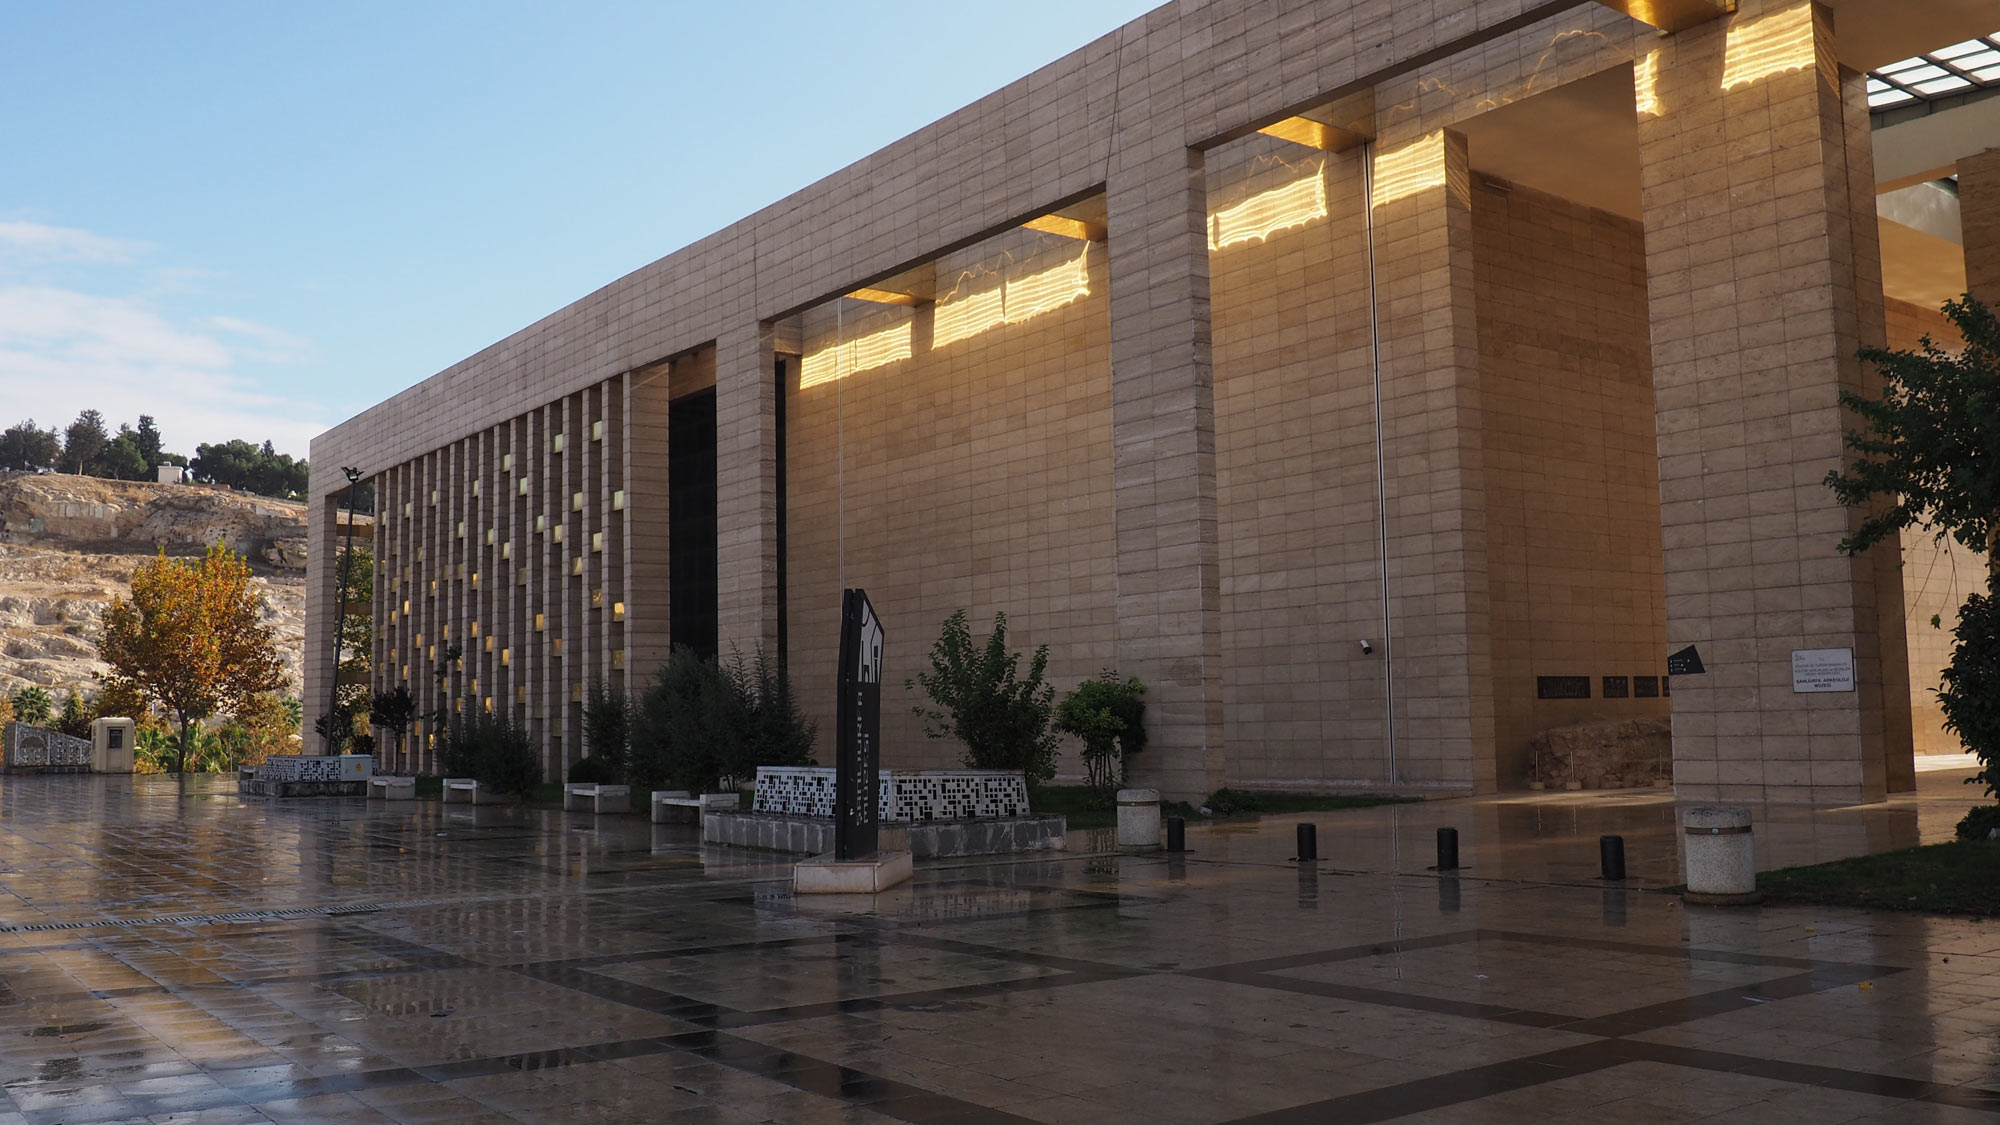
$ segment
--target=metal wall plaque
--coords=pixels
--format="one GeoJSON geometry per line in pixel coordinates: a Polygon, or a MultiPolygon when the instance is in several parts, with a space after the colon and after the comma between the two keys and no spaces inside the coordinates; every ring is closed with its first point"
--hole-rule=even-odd
{"type": "Polygon", "coordinates": [[[1856,678],[1852,648],[1831,648],[1827,649],[1793,650],[1792,655],[1793,690],[1800,693],[1851,692],[1856,690],[1856,678]]]}
{"type": "Polygon", "coordinates": [[[1696,646],[1690,645],[1668,656],[1667,669],[1669,675],[1690,675],[1706,673],[1696,646]]]}
{"type": "Polygon", "coordinates": [[[1537,676],[1537,699],[1592,699],[1591,678],[1587,676],[1537,676]]]}
{"type": "Polygon", "coordinates": [[[1633,678],[1633,695],[1637,698],[1658,698],[1661,693],[1661,681],[1659,677],[1653,676],[1638,676],[1633,678]]]}
{"type": "Polygon", "coordinates": [[[840,860],[867,858],[877,847],[881,691],[884,633],[864,591],[859,589],[844,590],[837,688],[837,758],[835,808],[835,859],[840,860]]]}

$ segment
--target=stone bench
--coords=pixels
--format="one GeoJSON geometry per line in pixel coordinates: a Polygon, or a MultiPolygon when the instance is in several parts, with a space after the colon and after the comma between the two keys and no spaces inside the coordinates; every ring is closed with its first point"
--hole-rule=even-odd
{"type": "Polygon", "coordinates": [[[684,791],[653,791],[651,801],[651,819],[653,823],[700,824],[704,813],[712,811],[734,811],[740,807],[740,799],[736,793],[709,793],[695,797],[684,791]]]}
{"type": "Polygon", "coordinates": [[[483,790],[479,782],[472,778],[444,778],[442,784],[442,801],[447,804],[456,803],[467,803],[476,805],[496,803],[500,799],[489,790],[483,790]]]}
{"type": "Polygon", "coordinates": [[[607,801],[611,802],[611,811],[624,812],[630,810],[630,786],[621,784],[569,783],[564,786],[563,808],[567,811],[575,810],[580,802],[587,800],[592,814],[601,814],[606,811],[604,806],[607,801]]]}
{"type": "Polygon", "coordinates": [[[383,776],[378,775],[370,778],[368,784],[368,798],[390,801],[415,800],[415,777],[383,776]]]}

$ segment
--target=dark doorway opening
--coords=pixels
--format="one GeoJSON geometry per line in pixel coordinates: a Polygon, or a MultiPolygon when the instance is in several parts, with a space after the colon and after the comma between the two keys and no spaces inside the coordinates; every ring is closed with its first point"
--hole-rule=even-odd
{"type": "Polygon", "coordinates": [[[704,657],[718,655],[718,570],[716,393],[712,388],[671,402],[668,413],[670,635],[674,645],[686,644],[704,657]]]}

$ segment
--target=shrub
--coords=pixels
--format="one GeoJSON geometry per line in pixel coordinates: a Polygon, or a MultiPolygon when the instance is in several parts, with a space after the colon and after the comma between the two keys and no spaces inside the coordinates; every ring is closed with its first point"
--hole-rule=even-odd
{"type": "Polygon", "coordinates": [[[1262,807],[1257,795],[1252,792],[1232,789],[1225,787],[1217,790],[1209,796],[1205,804],[1211,814],[1218,817],[1230,816],[1258,812],[1262,807]]]}
{"type": "Polygon", "coordinates": [[[84,701],[80,692],[72,690],[66,697],[62,706],[53,723],[53,729],[71,737],[87,739],[91,737],[92,724],[96,716],[95,710],[84,701]]]}
{"type": "Polygon", "coordinates": [[[618,784],[619,772],[611,764],[602,758],[594,756],[585,756],[572,764],[568,770],[567,781],[576,784],[618,784]]]}
{"type": "Polygon", "coordinates": [[[727,767],[736,760],[729,744],[736,735],[729,728],[731,690],[716,659],[702,657],[686,645],[675,645],[638,703],[629,771],[634,783],[649,788],[666,786],[697,792],[713,790],[727,767]]]}
{"type": "Polygon", "coordinates": [[[595,761],[592,770],[608,775],[603,777],[577,778],[573,767],[570,780],[574,782],[615,784],[623,780],[627,771],[633,721],[633,705],[625,694],[603,680],[590,685],[584,704],[582,722],[586,761],[595,761]]]}
{"type": "Polygon", "coordinates": [[[662,783],[696,792],[717,790],[725,779],[739,783],[751,779],[759,765],[811,765],[816,728],[799,707],[787,678],[758,646],[748,662],[737,652],[726,666],[685,646],[674,646],[667,661],[630,712],[630,751],[627,771],[635,784],[650,786],[662,783]]]}
{"type": "Polygon", "coordinates": [[[1950,665],[1943,670],[1937,693],[1946,729],[1957,735],[1965,746],[1977,755],[1982,769],[1967,781],[1982,784],[1988,796],[2000,794],[2000,601],[1990,594],[1971,594],[1960,609],[1954,632],[1955,645],[1950,665]]]}
{"type": "Polygon", "coordinates": [[[439,748],[439,763],[446,776],[470,777],[500,793],[527,797],[541,780],[542,770],[538,750],[527,730],[503,716],[475,709],[470,715],[457,716],[447,728],[439,748]]]}
{"type": "Polygon", "coordinates": [[[754,778],[758,766],[795,766],[812,764],[816,724],[805,716],[794,697],[788,677],[758,645],[747,665],[740,652],[734,652],[724,674],[729,689],[730,723],[738,735],[730,746],[734,759],[723,763],[723,772],[739,782],[754,778]]]}
{"type": "Polygon", "coordinates": [[[961,609],[947,618],[929,654],[930,669],[905,682],[908,689],[922,689],[934,706],[915,705],[912,711],[923,719],[928,737],[957,739],[966,746],[965,765],[977,769],[1021,771],[1031,783],[1043,783],[1054,775],[1058,737],[1051,729],[1054,689],[1043,681],[1050,652],[1045,644],[1036,650],[1025,678],[1019,677],[1019,654],[1007,651],[1005,613],[996,613],[992,632],[983,646],[975,646],[969,632],[966,611],[961,609]]]}
{"type": "Polygon", "coordinates": [[[1123,782],[1129,757],[1144,747],[1144,685],[1138,678],[1122,679],[1114,671],[1109,670],[1080,683],[1060,700],[1055,712],[1056,729],[1081,739],[1087,786],[1097,802],[1106,808],[1123,782]]]}
{"type": "Polygon", "coordinates": [[[1990,831],[2000,827],[2000,804],[1988,804],[1973,807],[1958,823],[1955,830],[1956,837],[1961,840],[1986,840],[1990,831]]]}
{"type": "Polygon", "coordinates": [[[29,686],[17,690],[12,697],[12,704],[16,719],[23,723],[36,726],[44,726],[50,719],[54,710],[54,700],[44,688],[29,686]]]}

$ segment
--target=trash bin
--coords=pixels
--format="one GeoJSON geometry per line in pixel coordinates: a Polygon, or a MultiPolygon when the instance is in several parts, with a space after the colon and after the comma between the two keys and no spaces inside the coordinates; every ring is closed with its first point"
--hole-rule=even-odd
{"type": "Polygon", "coordinates": [[[1161,847],[1160,834],[1161,828],[1160,795],[1157,789],[1120,789],[1116,795],[1116,840],[1118,848],[1132,850],[1153,850],[1161,847]]]}
{"type": "Polygon", "coordinates": [[[1730,905],[1754,903],[1762,899],[1756,888],[1753,834],[1749,809],[1737,807],[1696,807],[1682,810],[1687,902],[1730,905]]]}

